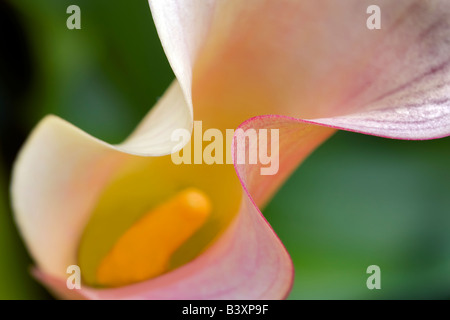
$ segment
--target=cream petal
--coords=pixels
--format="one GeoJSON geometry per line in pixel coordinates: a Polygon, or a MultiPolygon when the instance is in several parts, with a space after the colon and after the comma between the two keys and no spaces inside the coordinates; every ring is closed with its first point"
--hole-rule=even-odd
{"type": "Polygon", "coordinates": [[[116,146],[110,145],[91,136],[58,117],[48,116],[41,121],[31,134],[21,151],[14,165],[11,188],[12,204],[19,229],[37,265],[42,271],[55,276],[65,276],[67,265],[76,264],[77,246],[92,209],[102,188],[107,182],[111,174],[129,154],[153,156],[169,154],[178,142],[170,142],[170,133],[177,128],[190,129],[191,118],[180,88],[175,82],[156,106],[143,121],[138,128],[125,143],[116,146]]]}
{"type": "Polygon", "coordinates": [[[189,1],[177,0],[173,1],[149,0],[149,4],[158,33],[167,57],[176,76],[179,81],[192,112],[192,69],[200,47],[203,43],[210,28],[215,8],[216,0],[193,0],[189,1]]]}
{"type": "Polygon", "coordinates": [[[192,115],[190,111],[189,104],[181,92],[181,88],[176,80],[156,105],[152,109],[126,141],[119,145],[115,146],[115,148],[126,153],[144,156],[156,156],[167,155],[177,151],[183,147],[178,142],[171,139],[171,135],[173,131],[179,129],[192,130],[192,115]]]}

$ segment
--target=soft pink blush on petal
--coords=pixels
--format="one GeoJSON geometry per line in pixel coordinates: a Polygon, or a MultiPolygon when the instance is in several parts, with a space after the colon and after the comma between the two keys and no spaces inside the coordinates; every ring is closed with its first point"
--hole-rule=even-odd
{"type": "Polygon", "coordinates": [[[447,136],[450,130],[450,2],[445,0],[415,1],[377,1],[382,13],[382,30],[370,30],[366,27],[367,7],[375,3],[369,0],[348,0],[344,4],[334,0],[298,1],[285,0],[275,1],[258,0],[240,1],[218,1],[216,5],[216,12],[209,36],[201,51],[194,71],[193,94],[195,106],[208,106],[217,110],[236,109],[237,114],[244,110],[246,118],[266,114],[275,114],[305,119],[325,119],[318,121],[336,127],[365,133],[404,139],[426,139],[447,136]],[[344,116],[333,123],[335,116],[344,116]],[[421,122],[415,128],[412,122],[421,122]],[[353,113],[358,116],[345,117],[353,113]]]}

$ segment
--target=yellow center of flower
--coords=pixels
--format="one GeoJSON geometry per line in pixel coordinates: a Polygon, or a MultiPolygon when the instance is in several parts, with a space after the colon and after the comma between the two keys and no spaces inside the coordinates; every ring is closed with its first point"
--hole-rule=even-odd
{"type": "Polygon", "coordinates": [[[159,275],[168,270],[171,257],[175,251],[203,225],[210,215],[212,209],[209,197],[196,188],[189,188],[182,191],[150,211],[129,228],[117,241],[107,255],[102,260],[97,270],[96,276],[98,284],[112,287],[125,285],[148,279],[159,275]]]}

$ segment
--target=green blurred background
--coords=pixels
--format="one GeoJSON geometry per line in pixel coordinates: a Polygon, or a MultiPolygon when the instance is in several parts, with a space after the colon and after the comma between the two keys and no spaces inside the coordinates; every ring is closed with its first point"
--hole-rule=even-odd
{"type": "MultiPolygon", "coordinates": [[[[323,145],[293,174],[263,212],[286,246],[294,261],[297,274],[290,299],[449,299],[450,292],[450,139],[416,142],[391,140],[340,131],[323,145]],[[374,264],[381,267],[381,290],[368,290],[366,268],[374,264]]],[[[32,263],[13,223],[8,191],[12,163],[27,134],[43,116],[50,113],[58,115],[99,138],[115,144],[126,137],[162,94],[174,77],[158,39],[146,0],[122,1],[82,0],[3,0],[0,4],[1,59],[0,68],[0,299],[46,299],[52,297],[28,274],[32,263]],[[81,7],[82,30],[67,30],[66,25],[66,9],[71,3],[81,7]]]]}

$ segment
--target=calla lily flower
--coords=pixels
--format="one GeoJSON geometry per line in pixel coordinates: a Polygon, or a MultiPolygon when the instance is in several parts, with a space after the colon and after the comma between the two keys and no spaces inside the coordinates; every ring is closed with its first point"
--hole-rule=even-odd
{"type": "MultiPolygon", "coordinates": [[[[370,31],[366,26],[368,1],[350,0],[343,2],[331,0],[301,1],[221,0],[150,0],[150,7],[163,46],[177,79],[128,139],[122,144],[110,145],[91,136],[56,116],[48,116],[38,124],[22,149],[15,164],[12,181],[12,201],[17,225],[36,264],[34,275],[58,297],[80,299],[278,299],[287,297],[293,280],[293,267],[288,254],[260,210],[294,169],[319,145],[339,129],[398,139],[432,139],[450,136],[450,3],[445,0],[415,1],[377,0],[382,13],[382,28],[370,31]],[[260,165],[174,165],[169,155],[181,148],[171,137],[172,131],[181,128],[191,131],[194,119],[202,120],[205,128],[279,129],[279,172],[274,175],[260,175],[260,165]],[[84,281],[81,290],[70,290],[66,285],[67,269],[71,265],[80,265],[84,281]]],[[[238,146],[233,144],[234,157],[238,146]]]]}

